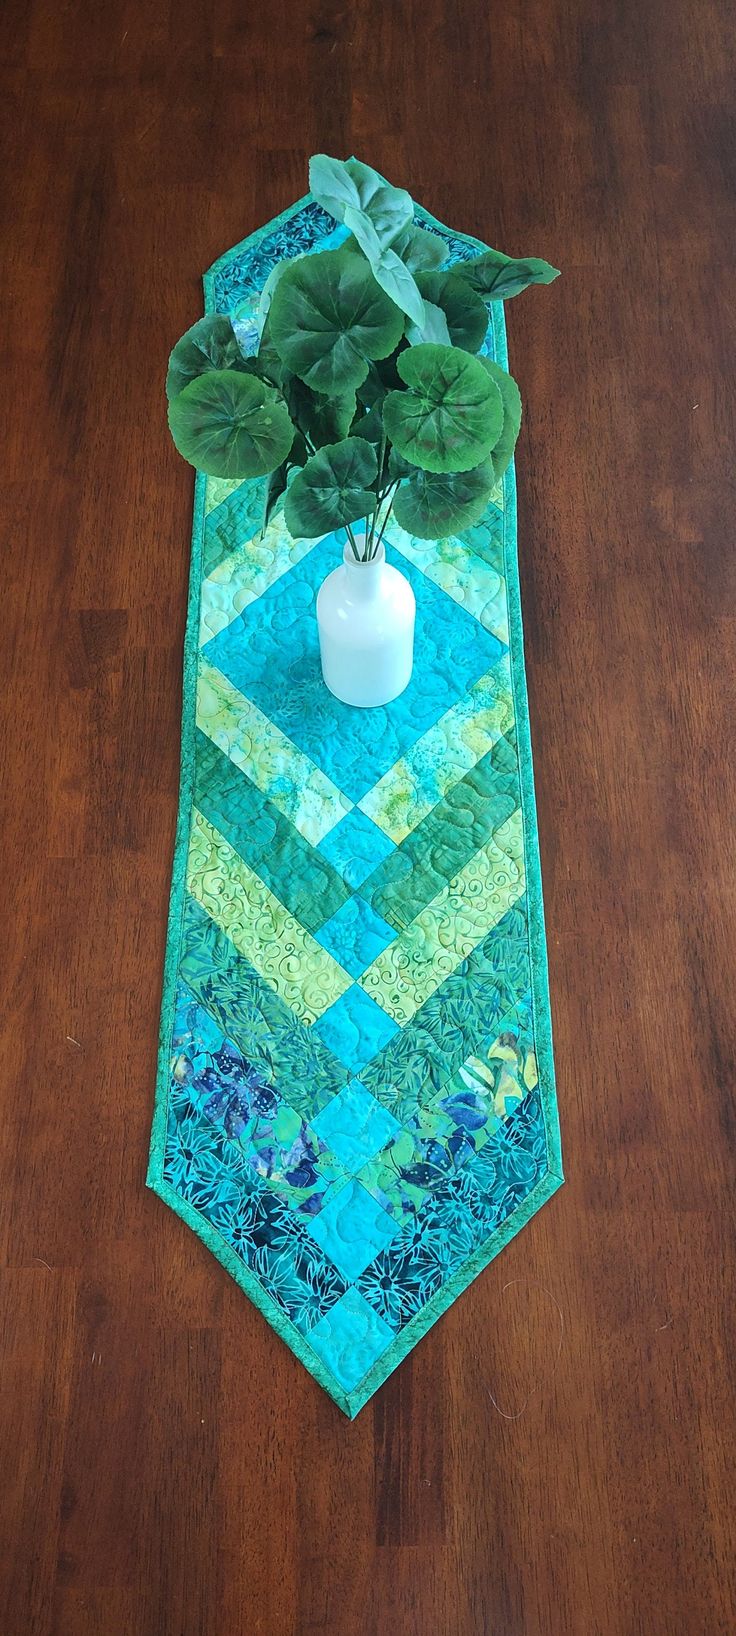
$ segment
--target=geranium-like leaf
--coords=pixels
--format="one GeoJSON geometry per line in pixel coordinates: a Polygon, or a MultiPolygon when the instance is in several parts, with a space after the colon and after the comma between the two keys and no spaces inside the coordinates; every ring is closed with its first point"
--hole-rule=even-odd
{"type": "Polygon", "coordinates": [[[559,276],[559,271],[545,261],[538,258],[511,258],[494,249],[488,249],[469,261],[456,264],[452,273],[464,281],[481,296],[495,300],[506,300],[516,295],[532,284],[549,284],[559,276]]]}
{"type": "MultiPolygon", "coordinates": [[[[396,366],[397,358],[393,355],[376,363],[371,363],[365,380],[358,389],[357,394],[359,401],[369,407],[378,402],[382,402],[388,390],[401,388],[402,382],[396,366]]],[[[402,350],[406,343],[402,341],[402,350]]]]}
{"type": "Polygon", "coordinates": [[[416,470],[397,492],[392,506],[397,523],[409,533],[421,538],[437,539],[446,537],[474,524],[483,513],[495,483],[495,475],[493,461],[489,458],[469,471],[442,474],[416,470]]]}
{"type": "Polygon", "coordinates": [[[296,537],[315,538],[367,515],[373,508],[376,496],[370,487],[377,477],[377,462],[375,450],[369,442],[357,437],[349,437],[335,444],[326,446],[311,457],[289,486],[285,503],[285,520],[291,534],[296,537]]]}
{"type": "Polygon", "coordinates": [[[472,288],[457,277],[453,271],[443,271],[418,272],[417,284],[426,301],[441,309],[445,317],[451,344],[472,353],[477,352],[485,337],[488,326],[488,314],[482,299],[472,288]]]}
{"type": "Polygon", "coordinates": [[[375,170],[354,158],[341,161],[319,153],[310,160],[309,171],[310,189],[317,202],[340,222],[346,222],[346,209],[354,209],[370,219],[381,243],[387,247],[413,220],[413,205],[410,195],[404,190],[390,186],[375,170]]]}
{"type": "Polygon", "coordinates": [[[409,348],[398,357],[397,368],[408,390],[389,392],[383,406],[384,425],[390,440],[409,463],[433,472],[460,472],[469,470],[486,458],[500,435],[503,424],[503,404],[499,390],[476,358],[458,348],[425,344],[409,348]]]}
{"type": "Polygon", "coordinates": [[[356,397],[354,391],[332,396],[316,392],[298,377],[294,376],[284,390],[291,417],[315,450],[344,438],[348,433],[356,412],[356,397]]]}
{"type": "Polygon", "coordinates": [[[285,460],[269,474],[266,489],[262,526],[262,530],[264,533],[272,517],[283,502],[287,487],[289,468],[289,459],[285,460]]]}
{"type": "Polygon", "coordinates": [[[393,479],[400,479],[410,476],[418,469],[402,457],[395,447],[391,447],[389,457],[389,462],[388,466],[389,476],[393,479]]]}
{"type": "Polygon", "coordinates": [[[371,218],[363,212],[348,205],[345,212],[344,221],[369,263],[375,279],[393,302],[417,324],[422,322],[423,307],[421,295],[413,274],[391,246],[382,241],[371,218]]]}
{"type": "Polygon", "coordinates": [[[267,317],[261,336],[255,360],[259,375],[270,382],[280,390],[285,393],[294,379],[293,373],[284,363],[273,341],[270,328],[270,321],[267,317]]]}
{"type": "Polygon", "coordinates": [[[173,400],[190,382],[211,371],[248,369],[229,317],[213,315],[198,320],[181,338],[171,352],[166,383],[166,392],[169,400],[173,400]]]}
{"type": "Polygon", "coordinates": [[[192,465],[212,476],[227,478],[240,478],[260,476],[270,472],[287,457],[293,442],[295,430],[285,404],[273,390],[253,375],[232,370],[206,373],[189,383],[169,404],[169,425],[177,449],[192,465]]]}
{"type": "Polygon", "coordinates": [[[262,534],[266,529],[271,519],[276,513],[283,510],[287,491],[308,458],[308,453],[303,439],[297,434],[288,457],[267,479],[266,492],[262,525],[262,534]]]}
{"type": "Polygon", "coordinates": [[[294,264],[301,257],[294,257],[288,260],[283,259],[276,263],[269,273],[259,297],[257,316],[258,331],[261,336],[271,305],[274,291],[287,267],[294,264]]]}
{"type": "Polygon", "coordinates": [[[438,344],[451,345],[452,341],[445,312],[431,301],[424,299],[423,304],[423,321],[421,325],[414,324],[411,320],[407,320],[405,330],[407,340],[413,345],[429,342],[438,344]]]}
{"type": "Polygon", "coordinates": [[[400,341],[403,325],[401,313],[378,285],[364,257],[345,246],[309,255],[286,268],[274,292],[267,328],[283,363],[317,391],[342,393],[354,390],[365,380],[370,360],[385,358],[400,341]]]}
{"type": "Polygon", "coordinates": [[[522,405],[518,385],[510,374],[489,358],[483,357],[478,360],[497,387],[501,395],[504,411],[504,417],[501,432],[492,450],[493,465],[497,480],[502,477],[512,457],[519,432],[522,414],[522,405]]]}
{"type": "Polygon", "coordinates": [[[412,223],[393,242],[393,248],[411,272],[436,269],[445,263],[450,249],[440,236],[412,223]]]}
{"type": "Polygon", "coordinates": [[[381,403],[379,400],[368,410],[358,415],[351,426],[349,435],[364,438],[376,447],[380,446],[384,434],[381,403]]]}

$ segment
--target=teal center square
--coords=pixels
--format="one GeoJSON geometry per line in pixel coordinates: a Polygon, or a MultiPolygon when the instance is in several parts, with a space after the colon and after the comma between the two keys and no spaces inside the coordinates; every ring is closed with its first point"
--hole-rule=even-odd
{"type": "Polygon", "coordinates": [[[396,850],[394,842],[366,815],[356,806],[348,813],[319,841],[317,849],[332,865],[348,887],[353,890],[359,887],[375,869],[396,850]]]}
{"type": "Polygon", "coordinates": [[[361,896],[357,895],[344,902],[315,934],[316,939],[351,976],[358,978],[398,934],[361,896]]]}
{"type": "Polygon", "coordinates": [[[365,710],[343,704],[328,691],[321,676],[315,606],[318,589],[330,571],[341,564],[342,536],[332,535],[316,543],[297,564],[282,575],[202,648],[203,659],[219,671],[319,767],[350,800],[357,803],[412,745],[497,661],[505,649],[496,637],[424,573],[389,545],[385,557],[410,580],[416,597],[415,660],[412,678],[404,693],[386,706],[365,710]]]}
{"type": "Polygon", "coordinates": [[[346,1278],[353,1283],[388,1244],[398,1230],[398,1224],[358,1181],[353,1179],[332,1196],[310,1223],[310,1232],[321,1249],[346,1278]]]}
{"type": "Polygon", "coordinates": [[[344,1389],[349,1392],[355,1388],[395,1339],[395,1332],[374,1309],[356,1288],[350,1288],[309,1333],[310,1344],[344,1389]]]}
{"type": "Polygon", "coordinates": [[[311,1030],[334,1054],[346,1068],[357,1073],[381,1051],[398,1031],[398,1025],[364,990],[354,983],[315,1021],[311,1030]]]}
{"type": "Polygon", "coordinates": [[[312,1122],[312,1128],[331,1151],[344,1170],[350,1173],[357,1171],[389,1143],[401,1131],[401,1126],[389,1111],[382,1107],[359,1081],[353,1081],[334,1097],[312,1122]]]}

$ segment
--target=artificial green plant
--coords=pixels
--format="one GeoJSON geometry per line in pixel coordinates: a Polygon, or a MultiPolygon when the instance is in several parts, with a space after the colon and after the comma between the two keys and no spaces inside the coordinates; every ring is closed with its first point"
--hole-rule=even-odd
{"type": "Polygon", "coordinates": [[[390,515],[412,535],[437,539],[472,525],[479,518],[513,454],[521,419],[521,399],[513,377],[480,352],[488,327],[487,302],[514,296],[531,283],[550,283],[558,274],[545,260],[510,258],[492,249],[446,267],[447,247],[440,236],[416,224],[411,195],[388,184],[366,164],[316,155],[309,165],[313,198],[343,226],[346,235],[339,247],[313,252],[276,264],[259,299],[257,351],[248,353],[240,346],[238,315],[204,317],[182,336],[171,355],[167,380],[170,429],[179,452],[198,469],[220,478],[268,477],[263,526],[281,505],[291,535],[314,539],[344,526],[356,558],[368,561],[378,549],[390,515]]]}

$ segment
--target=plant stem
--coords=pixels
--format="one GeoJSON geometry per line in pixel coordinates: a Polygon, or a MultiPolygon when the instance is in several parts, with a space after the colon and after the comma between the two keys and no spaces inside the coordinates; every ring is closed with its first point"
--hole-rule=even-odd
{"type": "Polygon", "coordinates": [[[350,525],[346,524],[346,530],[351,547],[356,561],[361,561],[356,542],[350,525]]]}
{"type": "MultiPolygon", "coordinates": [[[[389,501],[376,543],[376,552],[381,545],[384,533],[391,514],[391,508],[394,495],[399,485],[399,481],[395,481],[386,492],[389,497],[389,501]]],[[[381,499],[385,498],[385,494],[381,499]]]]}
{"type": "Polygon", "coordinates": [[[372,543],[375,527],[377,509],[375,506],[370,515],[370,519],[366,516],[366,535],[365,560],[370,560],[372,556],[372,543]]]}
{"type": "Polygon", "coordinates": [[[382,486],[387,448],[387,438],[384,430],[381,436],[378,458],[377,486],[377,497],[376,504],[371,514],[370,527],[366,518],[367,531],[366,536],[366,553],[365,560],[372,560],[378,548],[378,544],[374,544],[375,534],[383,496],[382,486]]]}

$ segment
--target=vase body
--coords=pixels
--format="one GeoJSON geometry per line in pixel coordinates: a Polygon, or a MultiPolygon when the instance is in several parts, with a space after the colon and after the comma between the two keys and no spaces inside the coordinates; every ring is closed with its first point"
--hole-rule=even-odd
{"type": "MultiPolygon", "coordinates": [[[[343,702],[363,709],[387,704],[400,695],[408,684],[412,673],[415,613],[415,595],[406,577],[386,561],[383,544],[370,562],[357,562],[349,544],[345,544],[342,564],[329,574],[318,592],[317,615],[323,680],[331,693],[343,702]]],[[[357,536],[359,550],[364,549],[362,536],[357,536]]]]}

